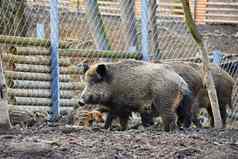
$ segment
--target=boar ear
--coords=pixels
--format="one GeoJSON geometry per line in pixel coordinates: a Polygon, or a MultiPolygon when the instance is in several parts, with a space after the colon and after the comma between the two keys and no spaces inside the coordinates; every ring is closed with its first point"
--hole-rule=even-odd
{"type": "Polygon", "coordinates": [[[100,78],[101,78],[105,77],[107,70],[106,65],[104,64],[99,64],[96,69],[96,71],[100,78]]]}
{"type": "Polygon", "coordinates": [[[82,75],[86,73],[89,68],[89,65],[85,63],[81,63],[83,64],[77,64],[77,66],[79,74],[83,74],[82,75]]]}

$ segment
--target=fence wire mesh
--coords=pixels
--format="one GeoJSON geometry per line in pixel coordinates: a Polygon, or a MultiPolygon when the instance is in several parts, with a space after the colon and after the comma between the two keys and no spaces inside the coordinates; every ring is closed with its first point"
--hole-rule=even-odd
{"type": "MultiPolygon", "coordinates": [[[[156,59],[166,60],[171,59],[175,60],[199,58],[199,50],[184,22],[183,10],[180,1],[176,0],[152,0],[148,1],[145,12],[148,24],[143,24],[142,12],[146,7],[141,5],[141,0],[60,0],[58,5],[59,9],[60,46],[59,51],[60,58],[61,104],[62,108],[68,109],[75,105],[77,101],[74,97],[82,88],[80,81],[77,76],[77,71],[70,65],[80,63],[86,60],[90,63],[102,60],[107,60],[114,61],[125,58],[135,58],[140,59],[145,45],[142,41],[148,43],[147,53],[151,60],[156,59]],[[148,36],[144,35],[144,31],[148,32],[148,36]],[[144,25],[146,30],[141,29],[144,25]]],[[[0,32],[1,52],[8,84],[9,104],[13,107],[20,107],[24,109],[46,108],[51,105],[51,90],[50,45],[50,27],[51,23],[50,14],[50,0],[0,0],[0,32]]],[[[237,103],[237,67],[231,64],[237,62],[237,56],[232,56],[223,58],[222,67],[230,73],[235,80],[235,87],[233,91],[233,108],[231,122],[234,126],[237,118],[238,108],[237,103]]],[[[191,6],[194,17],[196,12],[194,8],[195,1],[191,0],[191,6]]],[[[196,15],[198,22],[203,19],[200,15],[196,15]]],[[[201,4],[201,13],[204,9],[201,4]]]]}

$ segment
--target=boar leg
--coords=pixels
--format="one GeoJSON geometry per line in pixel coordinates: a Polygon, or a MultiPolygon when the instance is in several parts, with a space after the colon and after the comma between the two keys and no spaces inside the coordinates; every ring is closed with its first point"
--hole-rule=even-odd
{"type": "Polygon", "coordinates": [[[220,104],[220,112],[223,126],[224,129],[226,126],[226,121],[227,117],[226,104],[228,102],[224,101],[222,101],[218,104],[220,104]]]}
{"type": "Polygon", "coordinates": [[[112,112],[108,112],[105,122],[104,128],[106,129],[111,128],[113,119],[115,118],[115,116],[112,112]]]}
{"type": "Polygon", "coordinates": [[[115,114],[111,112],[111,109],[110,108],[105,106],[102,106],[96,109],[96,111],[98,111],[102,113],[108,112],[107,113],[109,114],[107,114],[104,126],[105,129],[107,129],[111,128],[113,119],[116,118],[115,114]]]}
{"type": "Polygon", "coordinates": [[[126,130],[128,127],[128,123],[129,117],[131,114],[131,112],[125,111],[119,111],[115,112],[109,111],[111,112],[108,112],[105,123],[104,128],[106,129],[111,128],[113,119],[117,118],[117,117],[119,118],[121,130],[126,130]]]}
{"type": "Polygon", "coordinates": [[[142,112],[144,113],[140,113],[141,118],[142,122],[142,124],[144,127],[148,127],[154,125],[153,116],[152,112],[142,112]]]}
{"type": "Polygon", "coordinates": [[[199,97],[196,97],[193,102],[192,105],[192,121],[197,128],[202,128],[202,125],[199,118],[198,119],[198,115],[200,110],[199,103],[200,105],[198,98],[199,97]]]}
{"type": "Polygon", "coordinates": [[[178,94],[174,94],[174,99],[173,96],[174,90],[168,91],[167,89],[167,93],[163,92],[163,94],[158,94],[158,96],[153,100],[154,102],[154,108],[156,111],[156,113],[158,113],[161,115],[165,131],[175,130],[176,126],[176,110],[178,107],[182,99],[182,95],[178,92],[178,94]]]}
{"type": "Polygon", "coordinates": [[[127,129],[128,127],[128,123],[130,114],[123,114],[125,115],[120,115],[119,118],[121,129],[123,131],[127,129]]]}
{"type": "Polygon", "coordinates": [[[181,127],[183,123],[183,127],[185,128],[189,128],[191,126],[192,120],[192,95],[190,94],[185,94],[183,97],[182,102],[181,100],[180,104],[176,110],[177,115],[178,117],[177,121],[177,125],[180,127],[181,127]]]}
{"type": "Polygon", "coordinates": [[[164,126],[164,130],[166,131],[170,131],[175,130],[176,126],[175,122],[176,118],[176,114],[172,112],[167,112],[164,114],[165,113],[161,113],[165,115],[163,115],[161,116],[163,121],[164,126]]]}
{"type": "Polygon", "coordinates": [[[166,131],[175,130],[176,126],[176,122],[175,124],[176,119],[176,115],[175,111],[173,111],[171,107],[172,103],[168,102],[166,102],[165,98],[167,97],[161,97],[161,99],[159,99],[155,100],[155,102],[154,106],[157,112],[158,113],[159,113],[161,117],[163,122],[165,132],[166,131]]]}

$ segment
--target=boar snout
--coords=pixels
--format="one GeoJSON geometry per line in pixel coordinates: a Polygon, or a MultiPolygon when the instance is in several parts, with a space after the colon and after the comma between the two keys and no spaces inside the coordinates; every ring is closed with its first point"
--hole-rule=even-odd
{"type": "Polygon", "coordinates": [[[82,106],[86,104],[90,104],[90,101],[92,101],[93,97],[92,95],[87,95],[83,94],[80,96],[79,103],[78,101],[79,105],[81,105],[82,106]]]}
{"type": "Polygon", "coordinates": [[[84,106],[85,105],[84,101],[80,98],[78,102],[78,103],[80,106],[84,106]]]}

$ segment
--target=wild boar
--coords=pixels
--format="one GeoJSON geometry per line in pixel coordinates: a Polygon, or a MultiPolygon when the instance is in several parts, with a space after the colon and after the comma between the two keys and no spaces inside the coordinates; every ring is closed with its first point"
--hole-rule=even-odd
{"type": "MultiPolygon", "coordinates": [[[[193,107],[186,105],[190,103],[186,102],[184,106],[183,100],[177,110],[178,119],[176,124],[181,125],[184,121],[186,124],[186,118],[185,120],[183,116],[186,111],[183,110],[190,107],[193,114],[193,115],[192,119],[194,124],[198,127],[202,127],[202,126],[197,116],[200,109],[201,108],[206,108],[209,114],[211,120],[210,121],[211,126],[214,127],[214,120],[211,107],[209,98],[205,87],[202,80],[203,76],[202,71],[202,64],[200,64],[189,62],[175,61],[170,62],[158,62],[168,66],[166,67],[169,68],[173,70],[177,73],[187,82],[189,87],[193,95],[192,106],[193,107]]],[[[218,101],[223,125],[225,128],[227,115],[226,106],[228,105],[232,110],[232,105],[231,101],[233,85],[234,85],[234,81],[230,75],[218,66],[214,64],[211,64],[211,69],[218,97],[218,101]]],[[[159,61],[154,61],[155,63],[159,63],[157,62],[159,61]]]]}
{"type": "Polygon", "coordinates": [[[91,127],[97,124],[102,123],[104,122],[103,115],[102,113],[96,110],[88,111],[78,109],[71,114],[72,121],[71,121],[74,125],[87,127],[91,127]]]}
{"type": "Polygon", "coordinates": [[[171,62],[164,62],[162,63],[168,67],[168,68],[173,70],[177,73],[185,80],[188,85],[189,88],[192,92],[192,99],[189,103],[187,102],[182,102],[187,100],[185,99],[183,100],[177,110],[178,118],[177,122],[179,126],[181,123],[185,123],[187,122],[185,118],[184,117],[186,112],[193,113],[192,120],[194,124],[198,127],[202,127],[201,126],[200,122],[195,114],[192,106],[195,101],[196,98],[203,86],[202,79],[199,71],[195,69],[188,63],[180,61],[175,61],[171,62]],[[187,111],[186,111],[183,109],[191,109],[187,111]]]}
{"type": "Polygon", "coordinates": [[[189,88],[186,82],[178,74],[171,70],[166,68],[163,64],[153,64],[149,63],[145,64],[139,64],[132,67],[130,65],[123,62],[119,62],[117,63],[99,63],[89,67],[85,75],[85,79],[86,85],[81,95],[80,100],[81,103],[90,104],[100,104],[109,107],[113,114],[119,114],[119,117],[123,126],[122,129],[126,129],[126,128],[129,117],[131,111],[142,113],[149,111],[151,111],[151,105],[153,103],[154,110],[161,115],[164,125],[164,129],[167,131],[175,129],[176,125],[175,121],[176,119],[176,111],[184,95],[190,94],[189,88]]]}
{"type": "MultiPolygon", "coordinates": [[[[216,90],[217,94],[220,111],[221,116],[223,125],[224,128],[226,126],[227,112],[227,106],[231,109],[233,109],[232,104],[232,92],[234,84],[234,81],[232,77],[225,71],[220,67],[218,65],[212,64],[211,63],[210,67],[215,85],[216,90]]],[[[195,105],[193,106],[196,111],[197,108],[195,107],[202,108],[206,108],[208,112],[210,119],[210,124],[213,128],[214,126],[214,120],[211,106],[208,94],[206,88],[204,87],[199,93],[196,100],[195,105]]],[[[201,77],[202,75],[202,65],[198,65],[192,64],[192,65],[195,69],[199,70],[201,77]]]]}

